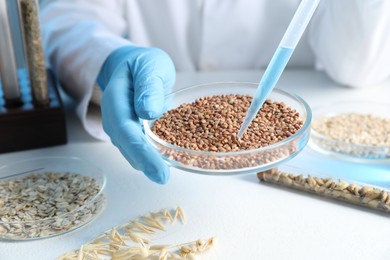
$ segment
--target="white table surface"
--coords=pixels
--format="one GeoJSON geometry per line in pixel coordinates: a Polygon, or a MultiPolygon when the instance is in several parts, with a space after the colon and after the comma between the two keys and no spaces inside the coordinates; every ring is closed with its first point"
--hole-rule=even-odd
{"type": "MultiPolygon", "coordinates": [[[[227,177],[213,177],[188,173],[172,168],[169,184],[162,186],[151,182],[141,173],[134,170],[125,160],[113,145],[93,139],[83,130],[72,109],[73,104],[67,100],[68,145],[4,154],[0,154],[0,165],[26,158],[54,155],[79,157],[92,162],[105,170],[108,177],[106,191],[108,202],[106,209],[96,220],[80,229],[57,237],[26,242],[0,242],[0,260],[25,259],[38,260],[53,259],[85,243],[101,232],[151,211],[181,206],[186,213],[188,220],[187,224],[175,226],[173,232],[165,234],[164,240],[183,242],[214,236],[218,239],[215,247],[198,259],[390,259],[390,216],[372,211],[307,194],[260,183],[255,175],[243,175],[227,177]]],[[[339,86],[333,82],[323,73],[309,70],[286,70],[277,86],[302,96],[311,106],[324,105],[332,101],[347,100],[363,100],[388,102],[390,95],[390,82],[376,87],[356,90],[339,86]]],[[[287,163],[298,167],[336,174],[344,178],[390,187],[390,164],[360,164],[337,160],[320,155],[306,147],[303,152],[287,163]]],[[[187,74],[178,74],[176,88],[202,83],[217,81],[235,80],[257,82],[262,73],[250,71],[187,74]]]]}

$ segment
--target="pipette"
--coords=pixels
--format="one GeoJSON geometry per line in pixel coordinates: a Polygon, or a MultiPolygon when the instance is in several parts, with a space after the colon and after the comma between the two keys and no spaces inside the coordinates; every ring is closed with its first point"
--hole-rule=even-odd
{"type": "Polygon", "coordinates": [[[258,86],[253,99],[246,115],[238,133],[238,137],[241,138],[247,129],[278,81],[296,46],[306,28],[318,5],[321,0],[303,0],[300,4],[295,13],[278,47],[274,54],[261,79],[258,86]]]}

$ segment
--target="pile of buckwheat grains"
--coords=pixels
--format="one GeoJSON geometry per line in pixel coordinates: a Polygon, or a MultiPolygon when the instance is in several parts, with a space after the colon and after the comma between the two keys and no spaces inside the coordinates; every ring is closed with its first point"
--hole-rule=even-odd
{"type": "Polygon", "coordinates": [[[299,116],[299,113],[282,102],[278,102],[267,100],[262,107],[241,139],[237,139],[237,133],[253,98],[248,96],[233,94],[225,95],[207,96],[196,100],[195,102],[183,104],[178,107],[167,112],[160,119],[155,121],[152,130],[159,137],[169,143],[188,149],[212,152],[230,152],[253,149],[267,146],[280,141],[292,135],[300,129],[303,123],[299,116]]]}
{"type": "Polygon", "coordinates": [[[71,230],[88,222],[102,210],[104,204],[105,198],[102,194],[98,194],[101,188],[99,183],[93,178],[75,173],[65,173],[45,172],[43,173],[33,173],[23,177],[19,178],[8,179],[0,181],[0,238],[15,240],[20,240],[52,236],[58,234],[71,230]]]}

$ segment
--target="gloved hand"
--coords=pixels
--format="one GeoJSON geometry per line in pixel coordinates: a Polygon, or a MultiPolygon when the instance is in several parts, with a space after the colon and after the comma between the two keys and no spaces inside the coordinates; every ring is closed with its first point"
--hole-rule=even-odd
{"type": "Polygon", "coordinates": [[[101,103],[102,118],[104,131],[110,136],[112,142],[120,151],[127,160],[134,168],[143,172],[151,180],[158,183],[163,184],[167,182],[169,178],[169,168],[159,155],[147,142],[142,129],[139,118],[146,119],[156,119],[162,115],[164,106],[164,95],[169,92],[175,81],[175,69],[173,63],[168,55],[160,49],[152,48],[145,48],[134,46],[127,46],[118,49],[109,55],[102,67],[98,76],[97,81],[103,92],[101,103]]]}

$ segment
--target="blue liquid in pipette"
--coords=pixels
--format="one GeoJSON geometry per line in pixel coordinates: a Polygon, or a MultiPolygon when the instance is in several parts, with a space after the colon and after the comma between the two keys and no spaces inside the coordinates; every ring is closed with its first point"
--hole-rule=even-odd
{"type": "Polygon", "coordinates": [[[278,47],[271,60],[262,77],[255,94],[249,109],[247,113],[243,123],[238,134],[238,137],[241,138],[245,131],[248,127],[269,95],[275,86],[278,81],[288,62],[294,50],[295,49],[290,48],[278,47]]]}

